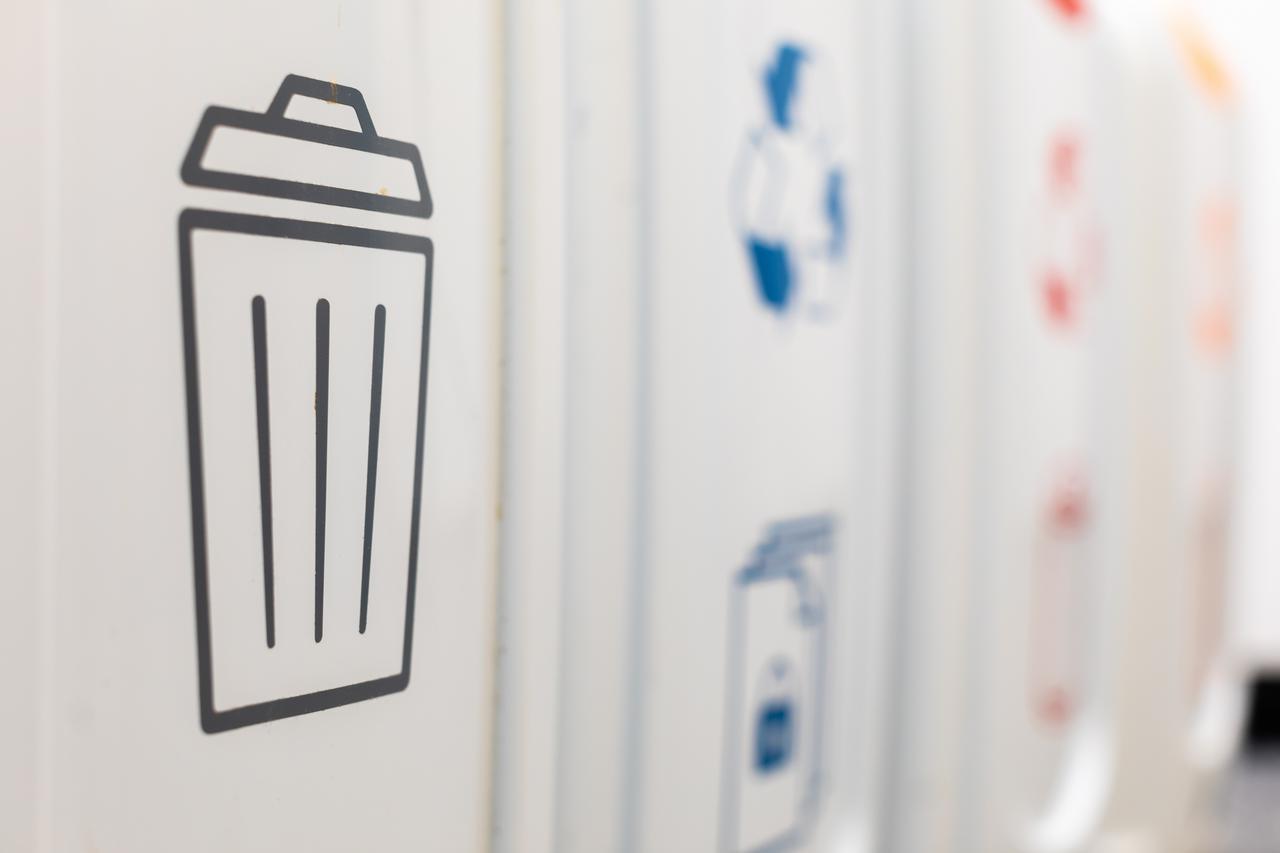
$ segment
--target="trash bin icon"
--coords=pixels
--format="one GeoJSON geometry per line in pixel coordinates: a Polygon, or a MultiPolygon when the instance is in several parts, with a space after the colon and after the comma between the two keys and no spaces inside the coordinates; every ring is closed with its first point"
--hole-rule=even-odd
{"type": "Polygon", "coordinates": [[[746,566],[734,574],[731,585],[728,684],[726,704],[724,776],[722,780],[720,851],[731,853],[784,849],[802,838],[816,815],[821,783],[820,761],[828,602],[831,581],[832,521],[828,515],[793,519],[772,525],[746,566]]]}
{"type": "MultiPolygon", "coordinates": [[[[306,220],[211,209],[184,208],[178,218],[201,726],[208,733],[319,711],[403,690],[409,683],[425,421],[433,246],[425,236],[319,221],[327,207],[309,207],[306,220]]],[[[432,206],[417,146],[378,135],[359,90],[291,74],[264,113],[214,106],[205,110],[180,171],[186,185],[257,195],[255,210],[278,199],[426,219],[432,206]],[[317,99],[353,110],[359,130],[325,125],[285,115],[295,97],[317,99]]]]}

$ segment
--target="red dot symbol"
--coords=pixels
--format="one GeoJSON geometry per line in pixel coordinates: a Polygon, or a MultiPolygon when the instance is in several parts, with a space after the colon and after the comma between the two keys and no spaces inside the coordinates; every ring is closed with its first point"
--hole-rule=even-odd
{"type": "Polygon", "coordinates": [[[1049,156],[1050,183],[1057,192],[1069,193],[1076,188],[1080,145],[1072,135],[1064,132],[1056,137],[1051,144],[1049,156]]]}
{"type": "Polygon", "coordinates": [[[1080,483],[1070,481],[1061,485],[1053,496],[1050,507],[1050,519],[1054,528],[1061,532],[1069,532],[1078,531],[1088,519],[1087,498],[1080,483]]]}
{"type": "Polygon", "coordinates": [[[1060,13],[1069,19],[1074,20],[1080,20],[1084,18],[1087,12],[1085,0],[1049,0],[1050,4],[1060,13]]]}
{"type": "Polygon", "coordinates": [[[1046,314],[1052,325],[1059,327],[1070,327],[1074,321],[1076,314],[1076,302],[1074,290],[1065,277],[1055,270],[1049,270],[1044,275],[1042,283],[1042,295],[1046,314]]]}
{"type": "Polygon", "coordinates": [[[1073,714],[1073,704],[1071,696],[1064,687],[1055,687],[1050,689],[1042,697],[1039,703],[1038,710],[1041,719],[1048,725],[1057,727],[1065,724],[1073,714]]]}

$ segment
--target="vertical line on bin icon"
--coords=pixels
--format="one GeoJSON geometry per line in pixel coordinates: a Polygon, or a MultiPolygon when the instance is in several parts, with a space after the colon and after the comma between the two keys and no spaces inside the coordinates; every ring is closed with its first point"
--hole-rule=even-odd
{"type": "Polygon", "coordinates": [[[359,623],[359,633],[365,633],[367,625],[367,616],[377,471],[385,339],[385,324],[386,310],[384,305],[380,304],[375,308],[370,400],[370,410],[362,569],[359,623]]]}
{"type": "Polygon", "coordinates": [[[270,451],[269,398],[266,313],[264,296],[258,295],[252,301],[252,311],[259,474],[263,559],[263,584],[266,643],[269,649],[275,646],[273,533],[270,451]]]}
{"type": "Polygon", "coordinates": [[[315,403],[316,425],[315,532],[315,607],[314,638],[317,643],[322,640],[323,630],[326,509],[327,481],[327,456],[329,389],[330,307],[327,299],[321,298],[316,304],[316,380],[315,403]]]}

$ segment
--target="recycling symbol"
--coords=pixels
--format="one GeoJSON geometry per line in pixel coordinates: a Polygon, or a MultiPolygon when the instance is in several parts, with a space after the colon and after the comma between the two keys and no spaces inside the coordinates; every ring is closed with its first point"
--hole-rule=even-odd
{"type": "Polygon", "coordinates": [[[802,45],[783,41],[775,46],[760,75],[763,119],[747,132],[738,160],[732,192],[732,206],[757,296],[766,309],[779,315],[797,312],[817,321],[831,316],[839,305],[847,279],[843,272],[850,246],[850,224],[846,168],[838,154],[838,98],[832,75],[821,57],[802,45]]]}

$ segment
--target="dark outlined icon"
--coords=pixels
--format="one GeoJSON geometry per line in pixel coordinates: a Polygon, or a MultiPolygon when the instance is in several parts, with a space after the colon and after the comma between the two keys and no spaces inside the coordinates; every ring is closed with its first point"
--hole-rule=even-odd
{"type": "MultiPolygon", "coordinates": [[[[403,690],[408,684],[412,646],[427,387],[433,247],[425,236],[306,220],[188,207],[178,218],[201,726],[213,733],[345,705],[403,690]]],[[[182,179],[193,186],[415,217],[429,218],[432,206],[417,146],[378,136],[362,95],[356,89],[290,74],[264,113],[213,106],[206,109],[182,166],[182,179]],[[286,113],[294,96],[318,99],[355,111],[359,131],[289,118],[286,113]]]]}
{"type": "Polygon", "coordinates": [[[829,515],[798,518],[772,525],[747,565],[734,575],[731,590],[726,707],[724,767],[722,776],[720,850],[724,853],[759,853],[789,848],[804,838],[818,812],[822,773],[820,761],[828,611],[831,586],[833,523],[829,515]]]}

